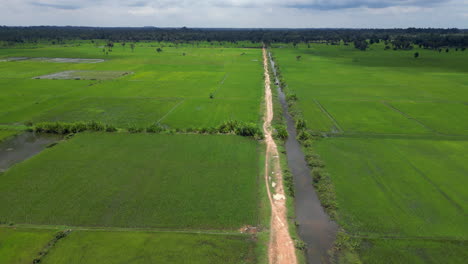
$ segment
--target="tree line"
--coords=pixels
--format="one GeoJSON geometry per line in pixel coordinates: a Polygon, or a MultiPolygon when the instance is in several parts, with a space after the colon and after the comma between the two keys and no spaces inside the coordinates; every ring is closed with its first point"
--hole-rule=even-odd
{"type": "Polygon", "coordinates": [[[48,41],[59,44],[66,40],[73,40],[77,39],[84,40],[101,39],[115,42],[124,41],[128,42],[151,41],[189,42],[198,41],[221,41],[235,43],[239,41],[250,41],[254,43],[291,43],[295,45],[299,43],[310,43],[319,42],[334,45],[343,44],[347,45],[353,44],[359,49],[364,50],[371,44],[383,42],[388,46],[394,49],[409,49],[414,45],[430,49],[439,49],[444,47],[463,48],[468,46],[468,30],[454,28],[450,29],[422,28],[392,29],[229,29],[189,28],[185,27],[179,28],[165,28],[147,27],[135,28],[117,27],[113,28],[95,27],[72,27],[46,26],[16,27],[0,26],[0,40],[11,44],[44,41],[48,41]]]}

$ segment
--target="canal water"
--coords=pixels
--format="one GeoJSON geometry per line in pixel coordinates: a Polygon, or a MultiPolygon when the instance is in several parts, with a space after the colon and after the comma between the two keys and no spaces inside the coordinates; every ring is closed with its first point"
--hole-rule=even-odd
{"type": "Polygon", "coordinates": [[[275,78],[275,82],[281,104],[283,109],[283,113],[287,123],[287,129],[289,136],[285,144],[287,155],[288,164],[294,179],[295,195],[295,207],[296,221],[298,225],[298,232],[301,239],[307,244],[306,251],[307,262],[310,264],[329,263],[329,259],[328,250],[332,248],[338,228],[337,224],[331,220],[324,210],[312,184],[312,180],[311,171],[306,162],[305,157],[300,144],[296,138],[297,134],[294,119],[289,113],[285,95],[280,86],[276,71],[274,61],[269,53],[270,60],[275,78]]]}

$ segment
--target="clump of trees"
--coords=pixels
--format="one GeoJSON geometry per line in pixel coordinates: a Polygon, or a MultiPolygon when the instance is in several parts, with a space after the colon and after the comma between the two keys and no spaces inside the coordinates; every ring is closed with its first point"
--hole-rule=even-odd
{"type": "Polygon", "coordinates": [[[354,43],[355,48],[361,50],[361,51],[365,51],[369,46],[369,42],[368,44],[367,40],[355,40],[354,43]]]}

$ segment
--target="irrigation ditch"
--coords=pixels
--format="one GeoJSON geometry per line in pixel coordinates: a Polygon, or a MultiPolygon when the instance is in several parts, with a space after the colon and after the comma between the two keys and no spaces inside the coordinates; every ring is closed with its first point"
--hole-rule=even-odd
{"type": "Polygon", "coordinates": [[[300,143],[297,138],[298,133],[296,127],[296,121],[290,113],[285,94],[283,90],[275,67],[275,63],[270,52],[268,54],[269,60],[274,77],[276,87],[280,103],[283,110],[283,116],[286,122],[286,127],[288,134],[285,144],[286,154],[289,168],[293,176],[294,190],[294,202],[296,221],[300,238],[306,243],[306,259],[309,264],[328,263],[330,258],[329,251],[333,248],[339,227],[329,216],[322,206],[321,202],[313,186],[313,179],[311,175],[311,170],[307,163],[300,143]]]}

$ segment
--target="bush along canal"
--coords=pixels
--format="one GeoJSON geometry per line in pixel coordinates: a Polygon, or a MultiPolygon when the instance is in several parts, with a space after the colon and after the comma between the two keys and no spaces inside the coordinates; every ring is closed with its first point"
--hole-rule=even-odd
{"type": "Polygon", "coordinates": [[[289,135],[285,143],[285,147],[287,154],[288,165],[293,175],[294,183],[296,223],[298,224],[298,232],[300,237],[306,244],[306,256],[308,264],[329,263],[329,256],[328,252],[333,246],[338,229],[338,225],[330,219],[321,204],[312,182],[311,170],[308,166],[299,141],[296,139],[297,133],[294,119],[288,111],[288,106],[284,92],[281,89],[274,62],[270,53],[269,55],[271,64],[279,97],[283,110],[283,114],[287,124],[287,130],[289,135]]]}
{"type": "Polygon", "coordinates": [[[37,154],[49,146],[57,142],[62,139],[62,136],[51,134],[42,134],[31,132],[25,132],[8,139],[0,142],[0,172],[6,171],[9,168],[15,164],[23,161],[37,154]]]}

